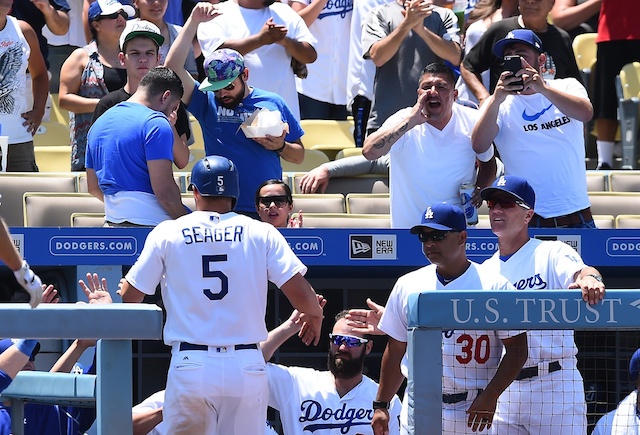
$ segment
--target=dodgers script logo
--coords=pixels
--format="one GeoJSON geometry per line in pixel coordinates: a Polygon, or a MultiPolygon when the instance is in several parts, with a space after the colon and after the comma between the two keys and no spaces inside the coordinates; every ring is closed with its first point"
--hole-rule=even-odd
{"type": "Polygon", "coordinates": [[[370,425],[373,414],[373,409],[356,408],[351,408],[347,409],[345,402],[339,409],[324,408],[320,402],[313,400],[306,400],[301,403],[301,415],[298,420],[302,423],[313,422],[313,424],[308,424],[304,426],[304,431],[313,432],[326,429],[340,429],[340,433],[347,434],[352,426],[363,426],[370,425]]]}
{"type": "Polygon", "coordinates": [[[352,12],[353,8],[353,0],[328,0],[327,4],[322,11],[318,16],[318,20],[329,16],[339,15],[341,18],[345,18],[348,14],[352,12]]]}
{"type": "Polygon", "coordinates": [[[526,278],[524,278],[513,283],[514,287],[519,290],[528,289],[545,289],[548,285],[540,275],[541,274],[534,274],[536,275],[526,278]]]}

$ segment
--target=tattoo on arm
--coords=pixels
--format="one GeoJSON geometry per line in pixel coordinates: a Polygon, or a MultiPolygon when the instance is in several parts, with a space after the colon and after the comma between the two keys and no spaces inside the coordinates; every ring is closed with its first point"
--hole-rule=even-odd
{"type": "Polygon", "coordinates": [[[399,125],[395,128],[391,130],[388,134],[383,136],[380,140],[373,145],[374,148],[379,149],[383,148],[388,145],[389,147],[398,140],[408,129],[409,120],[405,120],[399,125]]]}

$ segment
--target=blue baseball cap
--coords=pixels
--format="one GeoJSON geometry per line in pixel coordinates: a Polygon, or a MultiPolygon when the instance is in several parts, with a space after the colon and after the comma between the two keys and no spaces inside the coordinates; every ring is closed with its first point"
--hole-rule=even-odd
{"type": "Polygon", "coordinates": [[[504,58],[504,51],[507,46],[516,43],[522,43],[530,46],[540,53],[543,51],[541,40],[534,32],[528,29],[518,29],[510,31],[503,39],[496,42],[493,47],[493,51],[496,56],[500,58],[504,58]]]}
{"type": "Polygon", "coordinates": [[[495,180],[491,187],[484,188],[481,192],[482,199],[487,200],[491,199],[495,193],[505,193],[528,206],[532,210],[535,205],[535,193],[532,187],[524,178],[513,175],[504,175],[495,180]]]}
{"type": "Polygon", "coordinates": [[[88,18],[89,22],[95,21],[97,19],[101,16],[107,16],[116,13],[121,10],[125,12],[129,19],[135,16],[135,10],[130,4],[123,4],[116,0],[97,0],[90,4],[88,12],[88,18]]]}
{"type": "MultiPolygon", "coordinates": [[[[0,355],[14,344],[12,340],[8,338],[5,338],[0,340],[0,355]]],[[[33,350],[29,359],[29,360],[33,362],[34,361],[36,356],[39,352],[41,347],[40,343],[38,342],[33,350]]]]}
{"type": "Polygon", "coordinates": [[[222,49],[214,51],[204,62],[204,69],[207,76],[199,86],[199,90],[204,91],[217,91],[227,86],[232,82],[243,72],[245,68],[243,56],[235,50],[231,49],[222,49]]]}
{"type": "Polygon", "coordinates": [[[632,355],[630,362],[629,370],[631,382],[637,382],[639,378],[640,372],[640,348],[632,355]]]}
{"type": "Polygon", "coordinates": [[[462,231],[466,230],[466,218],[462,209],[453,205],[445,203],[440,203],[428,207],[423,214],[421,224],[414,226],[410,229],[411,234],[418,234],[425,228],[429,228],[437,230],[452,231],[462,231]]]}

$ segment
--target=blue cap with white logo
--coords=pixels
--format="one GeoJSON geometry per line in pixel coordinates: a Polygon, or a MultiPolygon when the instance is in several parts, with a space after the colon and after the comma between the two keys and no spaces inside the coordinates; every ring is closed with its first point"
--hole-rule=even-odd
{"type": "Polygon", "coordinates": [[[509,32],[505,37],[494,44],[493,50],[495,55],[500,58],[504,58],[504,51],[507,46],[516,43],[522,43],[530,46],[540,53],[543,51],[541,40],[534,32],[528,29],[517,29],[509,32]]]}
{"type": "Polygon", "coordinates": [[[481,197],[485,200],[490,200],[494,194],[502,192],[507,194],[516,200],[522,202],[531,209],[533,209],[535,205],[535,192],[527,180],[521,177],[513,175],[504,175],[495,180],[491,187],[487,187],[481,191],[481,197]]]}
{"type": "Polygon", "coordinates": [[[630,375],[630,378],[632,382],[637,382],[639,378],[640,374],[640,349],[637,349],[631,358],[630,363],[629,371],[630,375]]]}
{"type": "Polygon", "coordinates": [[[452,231],[466,231],[466,218],[463,210],[459,207],[445,203],[440,203],[428,207],[424,213],[420,225],[413,226],[410,230],[411,234],[417,234],[421,232],[423,228],[429,228],[437,230],[452,231]]]}

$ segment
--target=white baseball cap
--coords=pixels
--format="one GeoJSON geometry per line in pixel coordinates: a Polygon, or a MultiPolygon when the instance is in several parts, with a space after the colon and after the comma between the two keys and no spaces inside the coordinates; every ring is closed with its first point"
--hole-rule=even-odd
{"type": "Polygon", "coordinates": [[[131,18],[135,16],[135,10],[132,6],[127,4],[123,4],[116,0],[97,0],[90,4],[88,15],[88,20],[91,22],[97,19],[101,16],[105,16],[110,15],[122,10],[127,14],[128,18],[131,18]]]}
{"type": "Polygon", "coordinates": [[[119,39],[120,49],[124,50],[125,43],[134,38],[139,36],[146,37],[152,40],[157,44],[158,48],[163,44],[165,39],[162,35],[160,29],[154,24],[145,20],[132,20],[127,22],[126,26],[119,39]]]}

